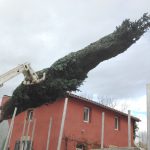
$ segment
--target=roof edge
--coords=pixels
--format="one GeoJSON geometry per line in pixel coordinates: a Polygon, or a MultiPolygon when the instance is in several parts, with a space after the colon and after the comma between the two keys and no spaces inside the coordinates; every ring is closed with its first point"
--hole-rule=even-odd
{"type": "MultiPolygon", "coordinates": [[[[72,93],[68,92],[68,96],[70,96],[70,97],[82,100],[86,102],[88,102],[95,105],[103,108],[109,110],[120,114],[124,116],[128,117],[128,114],[113,108],[107,106],[100,103],[94,101],[90,99],[85,98],[81,96],[76,95],[72,93]]],[[[131,115],[131,119],[136,120],[134,121],[140,122],[141,120],[139,118],[132,116],[131,115]]]]}

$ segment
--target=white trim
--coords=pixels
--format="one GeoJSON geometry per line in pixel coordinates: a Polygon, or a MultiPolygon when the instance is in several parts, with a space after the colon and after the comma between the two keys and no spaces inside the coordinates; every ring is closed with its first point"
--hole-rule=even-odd
{"type": "Polygon", "coordinates": [[[101,124],[102,122],[101,133],[101,149],[105,148],[104,147],[104,131],[105,117],[105,112],[102,112],[102,118],[101,122],[102,120],[101,124]]]}
{"type": "Polygon", "coordinates": [[[146,85],[146,87],[147,89],[146,88],[147,94],[147,149],[150,150],[150,83],[146,85]]]}
{"type": "Polygon", "coordinates": [[[65,121],[67,111],[68,99],[69,98],[65,98],[63,111],[61,123],[59,135],[58,140],[57,150],[60,150],[62,141],[63,133],[65,121]]]}
{"type": "Polygon", "coordinates": [[[30,136],[26,135],[28,136],[23,136],[21,137],[23,141],[30,141],[30,136]]]}

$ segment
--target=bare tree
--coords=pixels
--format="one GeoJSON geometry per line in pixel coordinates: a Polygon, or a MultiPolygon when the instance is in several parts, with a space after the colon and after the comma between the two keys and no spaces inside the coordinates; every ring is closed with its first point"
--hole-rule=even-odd
{"type": "Polygon", "coordinates": [[[145,149],[143,150],[147,150],[147,132],[146,131],[142,131],[140,132],[139,133],[139,137],[138,135],[139,140],[137,144],[138,146],[139,147],[145,149]]]}
{"type": "Polygon", "coordinates": [[[129,105],[125,102],[124,101],[121,105],[120,102],[118,99],[112,97],[104,96],[96,96],[96,98],[94,98],[94,96],[88,93],[83,93],[79,96],[83,96],[82,97],[96,101],[101,104],[115,109],[118,109],[123,112],[127,112],[129,105]],[[117,107],[118,105],[119,107],[120,108],[117,107]]]}
{"type": "Polygon", "coordinates": [[[121,104],[120,109],[122,112],[127,112],[127,111],[129,107],[129,105],[125,102],[121,104]]]}
{"type": "Polygon", "coordinates": [[[108,106],[112,108],[115,108],[117,105],[117,100],[113,98],[105,96],[106,97],[102,96],[104,97],[98,97],[98,102],[101,104],[108,106]]]}

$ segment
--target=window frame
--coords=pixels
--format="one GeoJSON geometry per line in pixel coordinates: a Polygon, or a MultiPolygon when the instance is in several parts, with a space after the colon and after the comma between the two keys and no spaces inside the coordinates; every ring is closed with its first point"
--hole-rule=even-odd
{"type": "Polygon", "coordinates": [[[90,108],[86,106],[85,106],[83,110],[83,120],[85,123],[89,123],[90,121],[90,108]],[[87,110],[87,117],[85,116],[86,114],[85,115],[86,112],[85,111],[87,110]],[[86,118],[87,118],[87,119],[86,120],[86,118]]]}
{"type": "Polygon", "coordinates": [[[24,136],[23,136],[21,141],[19,140],[16,141],[14,150],[20,150],[21,147],[20,146],[21,143],[19,142],[22,142],[22,150],[29,149],[30,145],[32,150],[33,149],[33,145],[30,144],[32,144],[29,136],[27,136],[27,138],[24,136]]]}
{"type": "Polygon", "coordinates": [[[27,111],[26,120],[27,120],[30,121],[28,120],[32,121],[33,120],[34,110],[35,109],[28,109],[27,111]],[[31,115],[30,116],[30,114],[31,114],[31,115]]]}
{"type": "Polygon", "coordinates": [[[120,122],[119,118],[120,117],[116,116],[114,118],[114,130],[118,131],[119,130],[120,122]]]}
{"type": "Polygon", "coordinates": [[[83,144],[77,144],[76,146],[76,150],[85,150],[85,145],[83,144]]]}

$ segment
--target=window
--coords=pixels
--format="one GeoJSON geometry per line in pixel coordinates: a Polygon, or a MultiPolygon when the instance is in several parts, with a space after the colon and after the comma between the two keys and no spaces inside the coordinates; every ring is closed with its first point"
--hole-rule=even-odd
{"type": "MultiPolygon", "coordinates": [[[[20,141],[16,141],[14,150],[20,150],[21,147],[22,147],[22,150],[29,150],[30,149],[31,141],[27,140],[27,141],[24,141],[24,140],[22,141],[22,146],[21,145],[20,141]],[[20,146],[21,146],[21,147],[20,146]]],[[[31,149],[32,149],[32,146],[31,146],[31,149]]]]}
{"type": "Polygon", "coordinates": [[[86,107],[84,107],[84,114],[83,118],[84,122],[89,122],[90,116],[90,108],[86,107]]]}
{"type": "Polygon", "coordinates": [[[86,148],[84,144],[77,144],[76,146],[76,150],[85,150],[86,148]]]}
{"type": "Polygon", "coordinates": [[[16,141],[14,150],[19,150],[20,148],[20,141],[16,141]]]}
{"type": "Polygon", "coordinates": [[[119,119],[116,115],[114,119],[115,125],[115,130],[119,130],[119,119]]]}
{"type": "Polygon", "coordinates": [[[29,109],[27,112],[27,118],[26,119],[28,120],[32,120],[33,118],[33,109],[29,109]]]}

